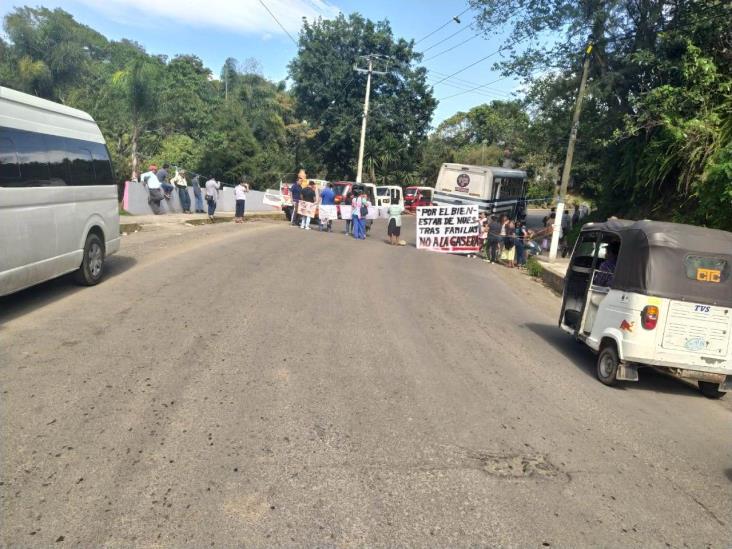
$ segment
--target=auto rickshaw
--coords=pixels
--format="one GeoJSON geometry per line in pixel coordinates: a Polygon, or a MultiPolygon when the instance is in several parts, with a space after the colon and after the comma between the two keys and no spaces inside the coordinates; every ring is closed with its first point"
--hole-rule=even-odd
{"type": "Polygon", "coordinates": [[[605,385],[614,385],[618,380],[637,381],[639,367],[650,366],[678,377],[697,381],[702,394],[711,398],[719,398],[732,388],[732,232],[666,222],[610,220],[603,223],[589,223],[583,226],[576,243],[566,275],[559,326],[597,353],[596,376],[605,385]]]}

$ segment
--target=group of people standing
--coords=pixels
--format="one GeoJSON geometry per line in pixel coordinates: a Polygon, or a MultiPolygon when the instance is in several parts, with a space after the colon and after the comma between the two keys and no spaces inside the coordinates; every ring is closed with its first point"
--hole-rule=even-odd
{"type": "Polygon", "coordinates": [[[480,226],[479,239],[481,243],[481,254],[486,262],[491,263],[502,262],[510,268],[516,267],[524,269],[526,262],[526,246],[533,236],[533,232],[529,230],[523,222],[518,220],[514,221],[504,214],[499,217],[494,215],[490,216],[481,211],[478,222],[480,226]]]}
{"type": "MultiPolygon", "coordinates": [[[[162,205],[163,200],[172,200],[173,192],[177,190],[183,213],[191,214],[191,199],[188,189],[190,185],[192,189],[195,203],[195,213],[207,213],[210,219],[213,219],[223,184],[212,177],[203,182],[204,178],[199,174],[194,174],[189,184],[188,176],[185,169],[176,169],[174,176],[169,179],[169,172],[170,166],[166,163],[160,169],[154,164],[150,165],[147,172],[141,174],[139,180],[148,189],[148,202],[154,214],[159,215],[166,212],[162,205]],[[204,199],[206,204],[206,210],[204,210],[204,199]]],[[[236,207],[235,222],[242,222],[245,208],[246,193],[250,190],[246,175],[235,189],[236,207]]],[[[133,181],[138,180],[133,173],[133,181]]]]}
{"type": "MultiPolygon", "coordinates": [[[[300,215],[298,209],[300,202],[316,203],[320,206],[336,206],[336,197],[332,183],[327,182],[323,188],[318,188],[315,182],[307,179],[307,172],[303,169],[299,169],[297,180],[285,191],[289,193],[293,204],[290,222],[292,226],[299,227],[304,230],[310,230],[312,216],[300,215]]],[[[366,191],[357,185],[353,185],[340,204],[351,206],[351,215],[344,218],[346,223],[345,234],[359,240],[365,240],[367,232],[367,216],[372,203],[366,191]]],[[[388,235],[391,244],[398,244],[399,240],[401,224],[401,215],[404,209],[402,205],[391,205],[389,209],[389,216],[388,235]]],[[[326,220],[319,219],[319,231],[332,232],[333,228],[333,219],[326,220]]]]}

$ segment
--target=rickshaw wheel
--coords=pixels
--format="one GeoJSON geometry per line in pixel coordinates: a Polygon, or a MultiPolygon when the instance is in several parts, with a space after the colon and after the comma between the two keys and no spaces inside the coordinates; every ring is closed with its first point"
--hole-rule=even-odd
{"type": "Polygon", "coordinates": [[[704,381],[698,381],[699,388],[701,393],[706,397],[712,399],[718,399],[723,397],[727,393],[719,390],[719,385],[715,383],[704,381]]]}
{"type": "Polygon", "coordinates": [[[596,368],[596,374],[599,380],[605,385],[612,386],[617,383],[616,377],[619,366],[619,360],[617,352],[613,344],[609,344],[602,348],[598,356],[596,368]]]}

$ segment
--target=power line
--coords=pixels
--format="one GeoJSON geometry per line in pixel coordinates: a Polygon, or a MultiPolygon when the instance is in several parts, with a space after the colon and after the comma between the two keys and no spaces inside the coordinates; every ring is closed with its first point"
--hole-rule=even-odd
{"type": "Polygon", "coordinates": [[[456,97],[468,93],[473,92],[486,87],[499,81],[509,78],[509,76],[506,76],[499,78],[488,83],[484,85],[479,86],[466,90],[460,92],[443,98],[438,98],[438,101],[442,101],[456,97]]]}
{"type": "Polygon", "coordinates": [[[434,55],[426,59],[425,58],[425,62],[430,61],[461,46],[470,41],[480,36],[480,33],[477,33],[465,40],[434,55]]]}
{"type": "Polygon", "coordinates": [[[470,68],[478,64],[499,53],[500,53],[501,49],[499,49],[489,54],[466,66],[443,78],[434,84],[435,85],[439,84],[451,78],[456,75],[461,73],[470,68]]]}
{"type": "Polygon", "coordinates": [[[457,84],[449,82],[445,82],[441,84],[447,86],[466,92],[477,91],[475,92],[479,94],[490,94],[491,96],[496,94],[505,96],[510,98],[511,94],[502,90],[495,88],[491,88],[487,87],[491,84],[482,84],[478,85],[474,84],[470,84],[471,87],[466,87],[466,84],[457,84]]]}
{"type": "Polygon", "coordinates": [[[298,42],[294,38],[289,32],[265,3],[264,0],[259,0],[260,3],[266,10],[279,26],[283,30],[296,46],[299,46],[298,42]]]}
{"type": "Polygon", "coordinates": [[[467,30],[471,29],[471,25],[466,25],[450,35],[428,47],[419,53],[424,54],[428,51],[432,49],[449,40],[455,36],[467,30]]]}
{"type": "Polygon", "coordinates": [[[456,21],[459,23],[459,17],[468,12],[471,8],[469,5],[466,9],[456,16],[453,17],[443,24],[436,29],[426,35],[415,42],[414,45],[418,44],[441,30],[450,24],[451,22],[456,21]]]}

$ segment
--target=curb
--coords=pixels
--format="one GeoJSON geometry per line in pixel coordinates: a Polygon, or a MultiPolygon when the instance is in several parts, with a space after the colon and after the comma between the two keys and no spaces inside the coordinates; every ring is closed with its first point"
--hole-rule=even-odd
{"type": "Polygon", "coordinates": [[[557,294],[562,295],[564,288],[564,278],[558,274],[548,269],[542,265],[542,270],[541,279],[545,285],[546,285],[557,294]]]}
{"type": "MultiPolygon", "coordinates": [[[[201,219],[181,219],[177,221],[168,223],[161,223],[159,224],[180,225],[192,225],[194,226],[207,225],[214,223],[229,223],[233,221],[234,217],[233,215],[219,216],[215,217],[213,221],[207,218],[201,219]]],[[[244,221],[247,222],[262,219],[268,219],[284,221],[286,220],[283,212],[276,211],[274,212],[258,212],[245,214],[244,221]]],[[[145,226],[152,225],[160,225],[157,223],[139,223],[134,221],[126,222],[120,217],[120,232],[130,233],[144,230],[145,226]]]]}

